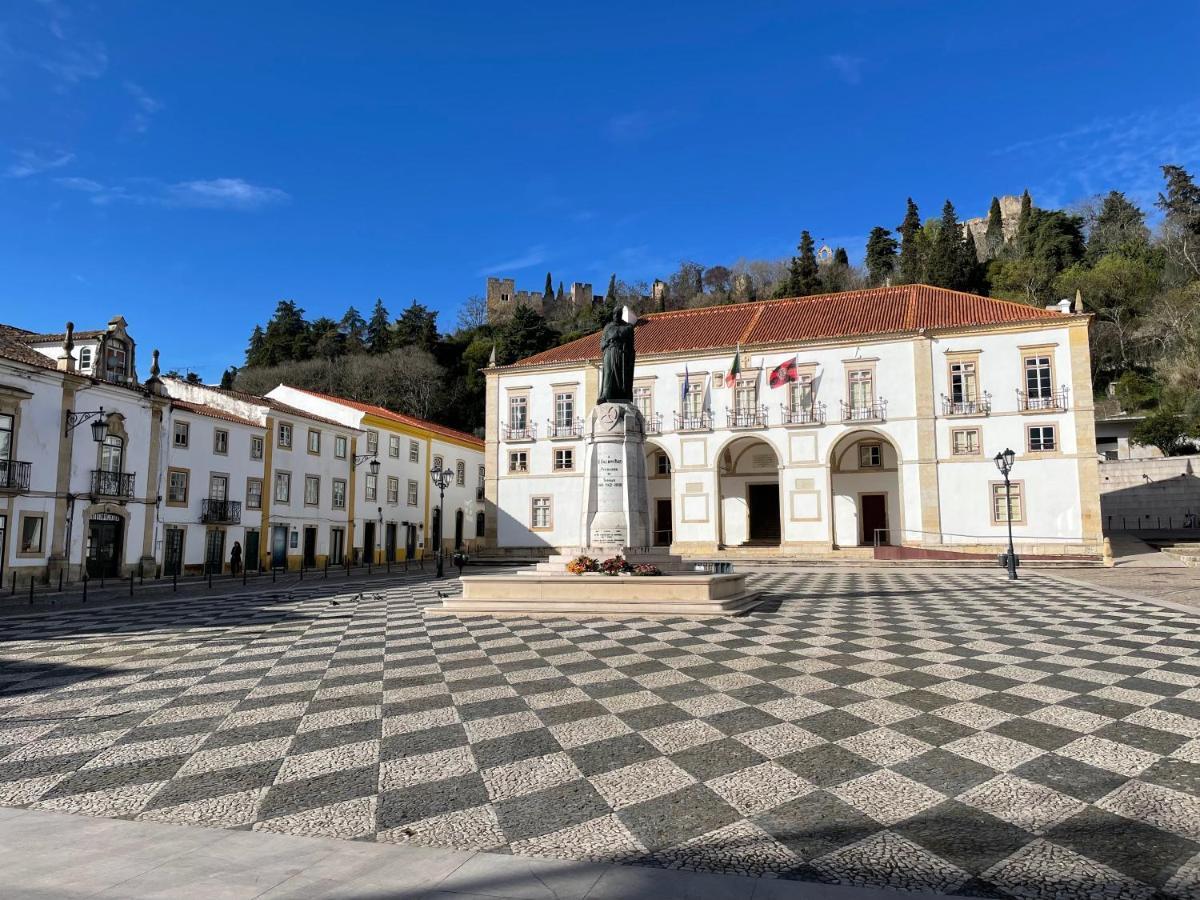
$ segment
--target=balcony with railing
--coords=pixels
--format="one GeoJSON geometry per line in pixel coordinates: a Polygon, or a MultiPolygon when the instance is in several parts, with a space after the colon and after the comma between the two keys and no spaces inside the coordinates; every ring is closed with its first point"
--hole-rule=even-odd
{"type": "Polygon", "coordinates": [[[1064,385],[1057,391],[1046,393],[1031,393],[1017,389],[1018,403],[1018,410],[1022,412],[1043,411],[1065,411],[1068,407],[1068,387],[1064,385]]]}
{"type": "Polygon", "coordinates": [[[476,487],[475,497],[475,501],[480,502],[485,499],[485,488],[482,484],[476,487]]]}
{"type": "Polygon", "coordinates": [[[781,403],[781,422],[785,425],[797,426],[806,425],[820,425],[826,422],[826,403],[819,402],[808,406],[791,406],[781,403]]]}
{"type": "Polygon", "coordinates": [[[18,493],[28,491],[30,482],[31,468],[31,463],[12,460],[0,460],[0,493],[18,493]]]}
{"type": "Polygon", "coordinates": [[[546,436],[551,439],[572,439],[582,437],[584,421],[580,418],[569,421],[560,422],[548,421],[547,426],[546,436]]]}
{"type": "Polygon", "coordinates": [[[712,427],[712,419],[710,410],[706,410],[696,413],[674,413],[675,427],[676,432],[691,432],[710,431],[712,427]]]}
{"type": "Polygon", "coordinates": [[[985,391],[981,399],[965,399],[955,400],[946,395],[942,395],[942,404],[943,416],[950,417],[989,416],[991,409],[991,394],[985,391]]]}
{"type": "Polygon", "coordinates": [[[727,416],[727,428],[732,429],[754,429],[766,427],[768,418],[767,405],[762,405],[736,407],[726,410],[727,416]]]}
{"type": "Polygon", "coordinates": [[[661,413],[656,413],[649,416],[643,416],[644,428],[644,433],[648,435],[657,435],[662,433],[662,422],[663,418],[661,413]]]}
{"type": "Polygon", "coordinates": [[[132,497],[134,493],[135,474],[116,471],[102,470],[92,470],[91,493],[96,496],[117,497],[132,497]]]}
{"type": "Polygon", "coordinates": [[[508,442],[513,442],[532,441],[536,439],[536,425],[532,423],[512,425],[504,425],[502,429],[504,435],[504,439],[508,442]]]}
{"type": "Polygon", "coordinates": [[[240,501],[235,501],[207,498],[202,500],[201,522],[212,524],[240,524],[242,505],[240,501]]]}
{"type": "Polygon", "coordinates": [[[883,422],[886,418],[886,409],[887,401],[883,399],[877,399],[870,402],[854,405],[840,400],[843,422],[883,422]]]}

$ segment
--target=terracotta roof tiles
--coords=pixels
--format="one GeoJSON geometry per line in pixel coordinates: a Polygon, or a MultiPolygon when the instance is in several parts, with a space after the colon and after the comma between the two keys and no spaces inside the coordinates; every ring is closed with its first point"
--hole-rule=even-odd
{"type": "Polygon", "coordinates": [[[364,403],[346,398],[288,385],[294,390],[316,397],[347,406],[365,413],[369,413],[408,426],[426,430],[475,445],[481,450],[484,446],[484,441],[473,435],[426,420],[392,411],[380,406],[364,403]]]}
{"type": "Polygon", "coordinates": [[[191,413],[260,429],[265,427],[256,422],[207,405],[193,403],[177,399],[171,399],[171,406],[191,413]]]}

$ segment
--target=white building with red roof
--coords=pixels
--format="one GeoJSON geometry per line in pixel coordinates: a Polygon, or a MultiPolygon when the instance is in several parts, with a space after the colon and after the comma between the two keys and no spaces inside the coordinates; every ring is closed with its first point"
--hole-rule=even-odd
{"type": "MultiPolygon", "coordinates": [[[[649,512],[655,543],[682,555],[949,557],[1003,551],[1010,519],[1018,553],[1091,557],[1102,553],[1087,317],[1064,305],[1045,309],[922,285],[904,286],[651,314],[637,324],[634,400],[645,417],[649,512]],[[1007,448],[1016,452],[1010,509],[994,456],[1007,448]]],[[[587,457],[583,426],[598,394],[599,334],[593,334],[509,365],[487,369],[486,471],[487,541],[501,551],[540,553],[579,546],[587,457]]]]}

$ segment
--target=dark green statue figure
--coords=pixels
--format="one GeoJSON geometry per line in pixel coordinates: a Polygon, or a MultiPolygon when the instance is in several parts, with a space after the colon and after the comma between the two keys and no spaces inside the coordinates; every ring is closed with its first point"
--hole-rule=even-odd
{"type": "Polygon", "coordinates": [[[614,309],[612,321],[605,326],[601,340],[602,358],[598,403],[615,402],[632,402],[635,356],[634,325],[623,321],[622,308],[614,309]]]}

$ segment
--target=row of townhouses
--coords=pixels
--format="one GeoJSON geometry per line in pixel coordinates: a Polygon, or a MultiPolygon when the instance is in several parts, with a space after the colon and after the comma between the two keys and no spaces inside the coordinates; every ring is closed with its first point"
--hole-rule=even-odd
{"type": "MultiPolygon", "coordinates": [[[[634,400],[645,422],[648,520],[654,543],[683,554],[862,555],[858,548],[891,545],[898,555],[989,554],[1006,548],[1010,524],[1020,552],[1052,555],[1099,555],[1103,550],[1088,338],[1089,318],[1067,303],[1043,309],[921,285],[905,285],[819,296],[651,314],[637,323],[634,400]],[[1007,486],[994,457],[1010,448],[1016,457],[1007,486]]],[[[500,513],[485,520],[487,542],[503,550],[542,552],[581,544],[583,479],[590,477],[585,420],[597,397],[600,334],[593,334],[510,365],[487,370],[486,497],[500,513]]]]}
{"type": "Polygon", "coordinates": [[[444,550],[473,546],[485,530],[482,441],[471,435],[377,407],[285,386],[260,397],[160,375],[156,351],[148,379],[140,381],[135,366],[136,344],[119,316],[103,330],[40,334],[0,324],[0,576],[41,579],[143,575],[229,570],[236,545],[244,566],[296,568],[417,558],[432,553],[440,524],[444,550]],[[442,494],[432,483],[431,468],[451,473],[442,494]]]}

